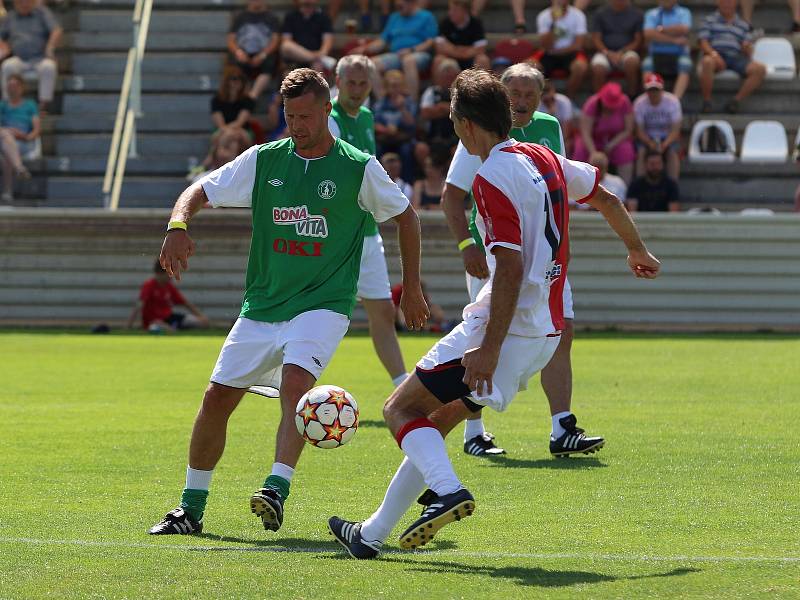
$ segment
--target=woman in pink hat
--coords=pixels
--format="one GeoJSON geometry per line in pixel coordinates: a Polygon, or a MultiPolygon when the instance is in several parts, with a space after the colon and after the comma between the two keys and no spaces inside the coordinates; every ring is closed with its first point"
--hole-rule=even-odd
{"type": "Polygon", "coordinates": [[[635,150],[633,141],[634,123],[634,116],[631,102],[616,82],[608,82],[599,91],[588,99],[583,106],[579,131],[575,138],[574,159],[586,162],[591,160],[593,154],[601,152],[607,155],[610,165],[616,168],[618,175],[629,184],[632,178],[635,158],[635,150]]]}

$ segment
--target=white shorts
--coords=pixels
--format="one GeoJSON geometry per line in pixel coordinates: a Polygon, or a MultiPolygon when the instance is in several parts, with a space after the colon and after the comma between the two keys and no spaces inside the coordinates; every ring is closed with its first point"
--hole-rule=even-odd
{"type": "Polygon", "coordinates": [[[349,326],[349,319],[344,315],[328,310],[313,310],[301,314],[289,321],[274,323],[256,321],[239,317],[224,342],[210,379],[212,382],[236,388],[247,388],[252,385],[262,383],[261,379],[283,364],[294,364],[306,370],[318,379],[329,362],[349,326]]]}
{"type": "Polygon", "coordinates": [[[379,235],[364,237],[357,293],[358,299],[378,300],[391,299],[391,292],[388,273],[381,236],[379,235]]]}
{"type": "Polygon", "coordinates": [[[595,53],[591,60],[591,66],[601,67],[607,70],[611,70],[612,68],[621,70],[625,61],[631,58],[635,58],[640,59],[638,53],[632,50],[628,50],[622,54],[620,61],[612,65],[611,64],[607,56],[600,52],[595,53]]]}
{"type": "MultiPolygon", "coordinates": [[[[560,342],[560,337],[525,337],[509,334],[505,339],[501,348],[498,364],[492,379],[492,394],[478,396],[474,391],[470,398],[477,404],[489,407],[499,412],[505,411],[517,393],[525,389],[530,378],[548,364],[560,342]]],[[[484,336],[486,323],[483,319],[473,318],[460,324],[446,336],[437,342],[417,364],[418,368],[428,371],[452,361],[463,358],[466,351],[480,346],[484,336]]]]}
{"type": "MultiPolygon", "coordinates": [[[[572,292],[570,283],[568,277],[565,282],[563,294],[563,304],[564,318],[569,319],[574,319],[574,312],[572,292]]],[[[475,302],[478,294],[482,287],[486,284],[487,280],[475,278],[466,272],[467,289],[470,297],[470,302],[475,302]]]]}

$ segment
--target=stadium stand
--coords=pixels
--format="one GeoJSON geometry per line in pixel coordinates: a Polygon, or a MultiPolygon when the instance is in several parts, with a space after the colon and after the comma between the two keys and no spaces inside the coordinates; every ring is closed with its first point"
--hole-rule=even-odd
{"type": "Polygon", "coordinates": [[[761,62],[767,66],[767,79],[777,79],[790,80],[795,78],[797,71],[794,50],[790,42],[784,38],[765,38],[757,39],[755,44],[753,58],[757,61],[761,62]]]}
{"type": "Polygon", "coordinates": [[[740,158],[743,163],[785,163],[788,156],[788,144],[785,137],[785,130],[780,122],[769,120],[756,120],[748,123],[743,136],[740,158]]]}
{"type": "MultiPolygon", "coordinates": [[[[154,9],[143,72],[143,118],[138,121],[138,145],[140,157],[129,160],[121,207],[169,207],[184,186],[186,172],[205,157],[209,140],[208,111],[210,99],[217,88],[225,56],[225,38],[232,10],[244,4],[230,0],[161,0],[154,9]]],[[[44,120],[43,159],[27,164],[34,176],[17,191],[15,205],[55,207],[102,207],[101,187],[126,51],[130,44],[132,0],[79,0],[55,11],[67,34],[59,52],[59,79],[52,113],[44,120]]],[[[689,161],[681,175],[682,207],[705,206],[737,210],[751,205],[786,211],[792,208],[797,175],[796,165],[786,162],[765,167],[749,164],[745,170],[739,164],[701,165],[689,161]]],[[[748,123],[754,119],[775,119],[782,125],[785,138],[793,135],[800,122],[800,78],[767,80],[753,96],[742,102],[738,115],[708,114],[703,119],[727,119],[738,144],[748,123]]],[[[754,14],[752,26],[791,44],[795,56],[800,48],[800,36],[786,36],[786,8],[784,0],[765,0],[754,14]]],[[[510,37],[514,27],[513,18],[504,1],[488,5],[481,15],[491,48],[510,37]]],[[[695,77],[684,99],[684,145],[699,116],[700,99],[695,77]]],[[[684,4],[692,10],[695,28],[715,7],[710,0],[688,0],[684,4]]],[[[527,23],[534,23],[536,15],[549,4],[542,0],[530,0],[526,6],[527,23]]],[[[718,81],[714,88],[727,95],[738,88],[739,81],[718,81]]],[[[293,6],[289,0],[278,0],[269,6],[281,17],[293,6]]],[[[447,12],[445,0],[433,0],[429,7],[439,19],[447,12]]],[[[574,101],[580,106],[589,95],[588,81],[574,101]]],[[[339,48],[353,36],[339,33],[334,47],[339,48]]],[[[342,13],[333,27],[341,33],[347,15],[342,13]]],[[[525,34],[524,39],[535,44],[536,35],[525,34]]],[[[644,10],[655,3],[636,2],[644,10]]],[[[564,81],[556,81],[558,89],[564,88],[564,81]]]]}
{"type": "Polygon", "coordinates": [[[694,126],[690,137],[689,150],[689,158],[692,163],[733,163],[736,159],[736,142],[733,129],[730,123],[724,120],[700,120],[694,126]]]}

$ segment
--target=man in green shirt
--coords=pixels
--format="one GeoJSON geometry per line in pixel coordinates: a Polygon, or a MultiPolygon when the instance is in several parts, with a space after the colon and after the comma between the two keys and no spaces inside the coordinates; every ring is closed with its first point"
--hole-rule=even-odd
{"type": "MultiPolygon", "coordinates": [[[[571,409],[572,374],[571,365],[571,349],[574,315],[571,289],[567,279],[564,291],[564,309],[565,323],[559,346],[550,362],[541,372],[541,383],[550,404],[552,432],[550,442],[551,455],[562,456],[582,452],[589,447],[599,449],[604,443],[602,438],[584,436],[571,409]]],[[[459,144],[447,175],[442,204],[451,231],[458,242],[467,274],[467,281],[470,300],[474,301],[489,276],[482,240],[476,231],[474,207],[469,225],[463,210],[465,198],[481,163],[480,159],[466,152],[463,145],[459,144]]],[[[508,67],[500,79],[510,93],[513,125],[509,136],[519,141],[541,144],[560,154],[564,154],[564,142],[559,123],[554,117],[537,111],[544,86],[544,78],[540,71],[525,62],[508,67]]],[[[493,442],[493,436],[486,432],[479,413],[466,422],[464,452],[477,456],[488,456],[505,452],[493,442]]]]}
{"type": "Polygon", "coordinates": [[[294,409],[300,397],[314,385],[346,332],[355,300],[364,229],[370,215],[380,222],[391,218],[397,223],[406,293],[402,301],[409,328],[420,330],[429,316],[420,285],[420,227],[417,215],[375,158],[332,136],[325,125],[331,109],[329,87],[320,74],[310,69],[296,69],[286,76],[281,87],[290,138],[254,147],[186,189],[176,202],[159,259],[167,272],[178,280],[195,248],[186,230],[188,221],[207,202],[214,207],[247,207],[252,209],[253,230],[241,313],[223,345],[192,432],[186,482],[180,504],[148,531],[152,534],[188,534],[201,532],[211,476],[224,450],[227,421],[245,393],[266,372],[282,364],[281,400],[282,416],[276,438],[275,462],[262,488],[252,495],[250,506],[267,530],[279,530],[283,520],[283,507],[304,442],[295,429],[294,409]]]}

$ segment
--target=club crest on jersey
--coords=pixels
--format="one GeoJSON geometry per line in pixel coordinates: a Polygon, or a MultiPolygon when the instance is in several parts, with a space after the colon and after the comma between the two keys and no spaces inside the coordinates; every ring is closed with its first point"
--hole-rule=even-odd
{"type": "Polygon", "coordinates": [[[551,263],[551,267],[545,272],[545,276],[546,280],[552,283],[560,277],[562,273],[562,265],[553,263],[551,263]]]}
{"type": "Polygon", "coordinates": [[[319,184],[318,189],[318,193],[320,197],[325,200],[331,199],[335,196],[336,192],[336,185],[333,181],[329,180],[324,180],[319,184]]]}
{"type": "Polygon", "coordinates": [[[306,205],[301,206],[287,207],[277,207],[273,208],[273,220],[275,224],[282,225],[294,225],[296,233],[301,236],[328,238],[328,230],[326,218],[321,215],[310,215],[306,205]]]}

